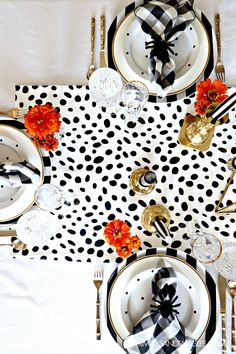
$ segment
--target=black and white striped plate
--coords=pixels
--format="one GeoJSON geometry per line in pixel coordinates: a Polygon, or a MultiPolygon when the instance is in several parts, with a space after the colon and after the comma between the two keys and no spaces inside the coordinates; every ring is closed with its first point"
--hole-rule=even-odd
{"type": "Polygon", "coordinates": [[[112,274],[108,282],[107,299],[107,325],[113,337],[121,347],[125,337],[129,335],[133,327],[136,323],[148,309],[151,302],[151,280],[160,259],[165,259],[174,269],[176,273],[178,282],[177,287],[178,300],[182,305],[179,309],[180,313],[178,316],[180,321],[185,328],[186,334],[195,339],[197,343],[195,353],[199,353],[209,341],[215,332],[219,303],[216,291],[216,286],[214,281],[210,275],[200,263],[194,258],[183,252],[168,248],[153,248],[148,250],[139,252],[124,260],[116,269],[112,274]]]}
{"type": "MultiPolygon", "coordinates": [[[[18,209],[16,206],[12,207],[11,212],[7,214],[7,216],[4,214],[1,218],[1,212],[0,215],[0,223],[8,222],[10,219],[12,223],[17,220],[18,217],[27,209],[33,204],[33,199],[28,202],[27,201],[25,205],[19,201],[21,205],[18,209]]],[[[43,171],[43,183],[50,183],[51,177],[51,164],[49,152],[45,151],[41,151],[40,154],[42,159],[43,171]]],[[[0,124],[4,126],[4,125],[18,129],[24,131],[24,124],[18,120],[7,118],[1,117],[0,120],[0,124]]],[[[10,192],[9,196],[13,201],[13,202],[5,200],[6,208],[7,206],[9,210],[11,205],[14,201],[14,197],[10,192]]],[[[16,198],[20,197],[22,193],[17,192],[15,196],[16,198]]],[[[28,186],[26,191],[30,190],[29,189],[28,186]]],[[[18,203],[17,199],[15,203],[18,203]]]]}
{"type": "Polygon", "coordinates": [[[141,31],[134,14],[133,10],[139,5],[146,1],[139,0],[127,6],[113,21],[108,31],[106,46],[106,50],[108,66],[118,71],[125,81],[138,80],[143,82],[148,86],[150,95],[148,101],[157,102],[171,102],[188,96],[196,91],[196,84],[201,80],[207,78],[210,74],[214,67],[214,60],[213,47],[214,38],[212,28],[208,20],[200,10],[195,9],[196,14],[196,18],[192,25],[188,27],[180,37],[176,43],[173,59],[176,63],[176,81],[166,98],[160,99],[155,94],[154,86],[149,82],[147,70],[149,53],[145,50],[143,42],[148,39],[145,34],[141,31]]]}

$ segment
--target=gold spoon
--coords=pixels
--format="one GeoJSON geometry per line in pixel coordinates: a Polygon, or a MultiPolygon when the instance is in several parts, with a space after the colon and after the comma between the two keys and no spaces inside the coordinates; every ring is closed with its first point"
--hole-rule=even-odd
{"type": "Polygon", "coordinates": [[[14,242],[10,243],[0,243],[0,247],[5,246],[10,246],[14,249],[20,251],[22,251],[26,249],[27,247],[27,245],[21,241],[19,240],[15,240],[14,242]]]}
{"type": "Polygon", "coordinates": [[[87,72],[87,74],[86,76],[88,80],[92,74],[96,69],[94,63],[94,48],[95,32],[95,17],[92,17],[91,20],[91,63],[87,72]]]}
{"type": "Polygon", "coordinates": [[[236,295],[236,281],[228,281],[227,286],[228,292],[230,295],[232,299],[232,306],[231,323],[231,351],[234,352],[236,348],[235,345],[235,318],[234,303],[234,299],[236,295]]]}
{"type": "MultiPolygon", "coordinates": [[[[227,163],[227,167],[232,171],[231,175],[227,183],[222,195],[221,196],[215,208],[215,211],[218,212],[219,207],[229,187],[236,173],[236,157],[232,157],[234,158],[229,159],[227,163]]],[[[225,208],[220,209],[222,210],[225,208]]]]}

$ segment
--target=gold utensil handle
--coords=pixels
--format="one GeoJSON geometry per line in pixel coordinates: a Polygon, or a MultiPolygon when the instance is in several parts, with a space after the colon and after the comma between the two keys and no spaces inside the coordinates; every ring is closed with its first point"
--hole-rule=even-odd
{"type": "Polygon", "coordinates": [[[220,205],[230,185],[233,179],[236,172],[236,171],[233,171],[227,183],[222,195],[221,196],[219,202],[218,202],[216,207],[215,210],[217,212],[220,205]]]}
{"type": "Polygon", "coordinates": [[[225,313],[221,313],[222,329],[222,353],[226,353],[226,323],[225,319],[226,317],[225,313]]]}
{"type": "Polygon", "coordinates": [[[106,16],[102,15],[100,17],[100,46],[101,50],[104,50],[105,36],[105,17],[106,16]]]}
{"type": "Polygon", "coordinates": [[[96,308],[96,338],[97,340],[101,340],[101,336],[100,323],[100,302],[99,289],[97,289],[97,293],[96,308]]]}
{"type": "Polygon", "coordinates": [[[219,57],[221,54],[221,41],[220,26],[220,16],[221,15],[217,14],[215,16],[216,33],[217,46],[218,52],[219,57]]]}
{"type": "Polygon", "coordinates": [[[91,20],[91,62],[93,65],[94,61],[94,52],[95,36],[95,17],[92,17],[91,20]]]}
{"type": "Polygon", "coordinates": [[[1,114],[6,115],[12,118],[17,118],[17,110],[13,108],[14,109],[7,110],[9,111],[1,112],[0,113],[1,114]]]}
{"type": "Polygon", "coordinates": [[[234,298],[232,301],[232,306],[231,323],[231,351],[234,352],[235,350],[235,343],[236,345],[235,340],[235,317],[234,302],[234,298]]]}

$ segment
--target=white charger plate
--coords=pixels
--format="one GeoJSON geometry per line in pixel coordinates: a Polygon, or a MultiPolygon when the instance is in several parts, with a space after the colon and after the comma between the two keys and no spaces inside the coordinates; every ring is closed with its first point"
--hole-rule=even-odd
{"type": "Polygon", "coordinates": [[[8,125],[0,124],[0,162],[10,161],[11,162],[28,161],[40,171],[40,179],[38,183],[28,185],[16,188],[12,188],[1,185],[0,188],[1,193],[0,202],[0,222],[11,220],[19,216],[27,210],[34,202],[34,197],[36,189],[43,183],[44,174],[43,161],[41,154],[27,135],[21,131],[8,125]]]}
{"type": "MultiPolygon", "coordinates": [[[[148,309],[151,302],[151,279],[161,259],[166,260],[174,269],[177,275],[177,290],[178,300],[181,304],[178,317],[180,321],[184,326],[187,334],[197,341],[197,352],[199,352],[214,333],[216,324],[216,293],[214,281],[206,271],[204,267],[197,262],[194,258],[180,251],[160,248],[142,251],[122,262],[114,272],[108,282],[107,307],[107,321],[108,327],[114,339],[122,346],[122,342],[131,332],[133,327],[148,309]],[[210,282],[205,280],[210,277],[210,282]]],[[[219,304],[217,302],[217,310],[219,304]]]]}
{"type": "MultiPolygon", "coordinates": [[[[125,81],[137,80],[143,82],[148,88],[150,95],[156,95],[155,84],[149,81],[148,64],[151,49],[145,49],[144,42],[152,40],[151,36],[146,34],[142,29],[134,13],[134,11],[125,17],[117,29],[113,43],[113,59],[118,72],[119,72],[125,81]]],[[[169,54],[175,63],[176,79],[170,91],[171,95],[183,91],[197,81],[204,71],[209,59],[210,46],[207,33],[204,27],[197,17],[191,25],[187,27],[183,33],[173,43],[176,45],[172,48],[175,54],[169,54]]]]}
{"type": "MultiPolygon", "coordinates": [[[[147,84],[150,89],[149,101],[162,103],[165,102],[172,102],[187,97],[196,92],[196,86],[199,81],[209,77],[214,68],[215,50],[216,49],[214,32],[210,23],[204,14],[198,9],[194,8],[197,17],[186,31],[175,41],[176,47],[174,58],[177,68],[177,79],[172,89],[165,98],[158,98],[150,82],[147,84]],[[204,57],[199,56],[198,50],[204,57]],[[191,49],[194,45],[197,47],[191,49]]],[[[108,31],[106,41],[106,59],[108,66],[120,72],[125,81],[137,79],[144,82],[146,85],[149,80],[147,72],[148,54],[144,48],[144,42],[148,36],[142,32],[138,23],[133,20],[134,10],[137,6],[144,4],[144,0],[138,0],[126,6],[114,19],[108,31]]]]}

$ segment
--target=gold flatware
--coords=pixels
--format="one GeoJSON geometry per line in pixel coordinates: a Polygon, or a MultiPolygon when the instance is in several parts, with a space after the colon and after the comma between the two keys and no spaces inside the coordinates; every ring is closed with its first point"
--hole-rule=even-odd
{"type": "Polygon", "coordinates": [[[90,57],[91,63],[87,72],[87,74],[86,76],[88,80],[92,74],[96,69],[94,63],[94,52],[95,34],[95,17],[92,17],[91,20],[91,48],[90,57]]]}
{"type": "Polygon", "coordinates": [[[225,322],[226,314],[226,281],[224,277],[220,275],[218,277],[218,286],[220,298],[220,310],[222,325],[222,353],[226,353],[226,326],[225,322]]]}
{"type": "Polygon", "coordinates": [[[218,58],[215,67],[216,78],[224,82],[225,80],[225,69],[221,59],[221,43],[220,24],[220,15],[216,13],[215,18],[216,32],[217,48],[218,58]]]}
{"type": "Polygon", "coordinates": [[[23,118],[23,117],[26,112],[26,110],[17,108],[15,108],[2,112],[0,112],[0,114],[6,115],[10,117],[15,119],[19,118],[23,118]]]}
{"type": "MultiPolygon", "coordinates": [[[[10,243],[0,243],[0,247],[3,246],[10,246],[14,249],[20,251],[25,250],[27,247],[27,245],[18,239],[17,239],[10,243]]],[[[7,230],[5,231],[0,233],[0,237],[5,237],[16,236],[16,232],[9,234],[11,233],[7,233],[7,231],[16,231],[14,230],[7,230]]]]}
{"type": "MultiPolygon", "coordinates": [[[[225,209],[228,209],[228,206],[220,209],[219,211],[219,208],[220,204],[221,204],[226,193],[229,187],[233,180],[236,173],[236,157],[229,159],[227,163],[227,167],[232,171],[231,174],[231,175],[228,181],[220,198],[215,208],[215,212],[224,212],[225,209]]],[[[235,204],[234,202],[233,204],[235,204]]]]}
{"type": "Polygon", "coordinates": [[[100,17],[100,68],[108,66],[106,65],[105,54],[105,17],[106,16],[102,15],[100,17]]]}
{"type": "Polygon", "coordinates": [[[230,294],[232,300],[232,304],[231,321],[231,351],[234,352],[236,351],[235,334],[235,318],[234,303],[234,299],[236,295],[236,281],[229,281],[227,284],[227,289],[229,294],[230,294]]]}
{"type": "Polygon", "coordinates": [[[4,236],[9,237],[9,236],[13,237],[17,236],[16,231],[17,230],[8,230],[10,229],[2,230],[1,228],[0,233],[0,237],[6,237],[4,236]]]}
{"type": "Polygon", "coordinates": [[[98,266],[95,268],[94,275],[94,280],[93,278],[94,284],[97,290],[96,307],[96,339],[99,340],[101,339],[100,319],[100,288],[103,282],[103,272],[100,266],[98,266]]]}

